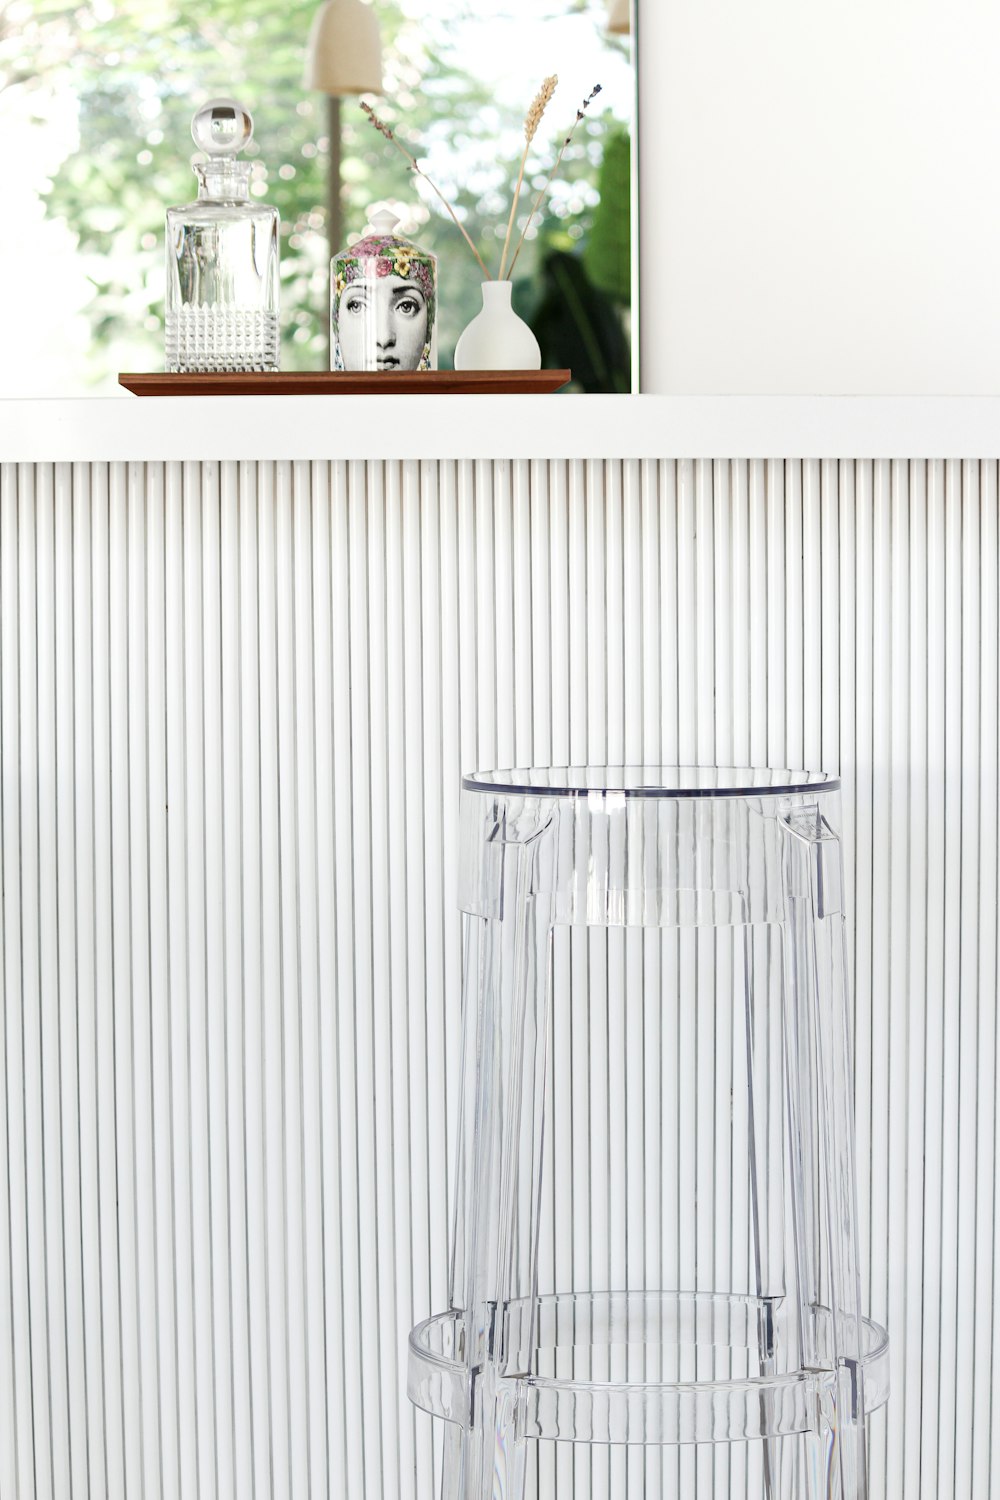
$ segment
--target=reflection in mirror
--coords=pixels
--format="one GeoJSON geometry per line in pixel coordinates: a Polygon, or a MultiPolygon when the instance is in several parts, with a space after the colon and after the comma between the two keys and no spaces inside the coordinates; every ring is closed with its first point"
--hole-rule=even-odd
{"type": "MultiPolygon", "coordinates": [[[[480,308],[482,271],[437,197],[366,120],[357,97],[345,97],[335,112],[324,95],[303,85],[306,47],[318,0],[211,0],[178,16],[167,0],[85,0],[69,9],[62,0],[10,0],[0,11],[0,127],[8,144],[7,213],[0,231],[0,264],[8,288],[17,287],[7,339],[18,355],[1,377],[0,395],[116,394],[118,370],[160,370],[164,359],[164,210],[192,198],[190,118],[195,106],[208,97],[237,92],[254,111],[252,195],[277,207],[281,216],[281,367],[287,371],[328,369],[329,226],[330,121],[339,120],[341,238],[356,240],[377,205],[397,211],[403,232],[439,256],[439,364],[450,368],[457,335],[480,308]]],[[[603,89],[581,122],[528,229],[514,272],[514,305],[539,336],[545,365],[573,367],[582,390],[630,389],[630,163],[635,91],[630,35],[609,28],[609,0],[501,0],[487,8],[467,0],[372,0],[383,47],[383,95],[367,97],[447,198],[488,268],[497,273],[524,143],[524,118],[545,76],[558,73],[560,83],[528,152],[515,232],[519,235],[582,100],[599,81],[603,89]]]]}

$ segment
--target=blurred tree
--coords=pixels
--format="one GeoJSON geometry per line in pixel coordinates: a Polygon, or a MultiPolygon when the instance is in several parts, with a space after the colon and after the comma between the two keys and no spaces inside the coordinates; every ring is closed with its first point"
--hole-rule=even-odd
{"type": "Polygon", "coordinates": [[[586,270],[592,283],[625,308],[629,305],[631,292],[631,145],[627,130],[617,126],[608,133],[597,183],[599,201],[587,240],[584,256],[586,270]]]}
{"type": "Polygon", "coordinates": [[[45,78],[72,56],[74,41],[72,25],[76,10],[75,6],[65,4],[65,0],[39,0],[33,4],[28,0],[0,0],[0,92],[13,88],[38,89],[45,78]]]}
{"type": "MultiPolygon", "coordinates": [[[[79,102],[79,143],[45,194],[47,212],[72,226],[93,292],[89,312],[93,331],[95,379],[105,374],[111,346],[127,337],[149,369],[161,367],[163,343],[163,211],[195,196],[189,123],[196,105],[213,95],[237,94],[249,104],[255,119],[253,194],[278,207],[282,222],[282,367],[289,370],[325,368],[329,252],[325,238],[325,101],[302,90],[303,52],[317,0],[290,0],[279,8],[265,0],[214,0],[178,22],[176,8],[162,0],[82,0],[78,3],[0,3],[0,83],[30,87],[34,78],[70,88],[79,102]]],[[[521,111],[501,106],[484,83],[455,66],[448,18],[406,0],[376,0],[385,51],[385,97],[376,108],[432,173],[491,267],[497,264],[519,151],[522,118],[540,81],[526,75],[521,111]]],[[[364,227],[367,206],[383,199],[397,209],[416,240],[439,255],[442,286],[439,352],[446,367],[459,332],[479,308],[479,267],[431,193],[425,199],[401,157],[369,125],[360,109],[349,103],[344,110],[345,221],[351,239],[364,227]]],[[[532,277],[544,252],[577,249],[586,238],[597,201],[595,181],[613,115],[608,111],[581,125],[518,264],[519,276],[532,277]]],[[[537,138],[538,157],[529,164],[529,181],[549,167],[553,145],[573,114],[562,87],[537,138]]],[[[593,11],[598,26],[605,0],[552,0],[552,12],[593,11]]]]}

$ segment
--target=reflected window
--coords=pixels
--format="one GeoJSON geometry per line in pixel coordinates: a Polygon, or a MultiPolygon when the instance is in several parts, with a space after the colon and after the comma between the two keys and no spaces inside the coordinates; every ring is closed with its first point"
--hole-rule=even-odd
{"type": "MultiPolygon", "coordinates": [[[[219,0],[178,13],[162,0],[92,0],[68,9],[63,0],[11,0],[0,8],[0,129],[7,144],[6,211],[0,230],[0,261],[7,289],[9,346],[18,352],[1,377],[3,395],[115,394],[118,371],[163,369],[163,211],[195,196],[189,119],[198,103],[222,93],[239,95],[255,114],[252,192],[281,212],[282,370],[328,369],[327,100],[302,86],[304,52],[317,1],[219,0]]],[[[514,304],[540,337],[544,365],[571,365],[583,390],[627,390],[630,386],[630,160],[635,88],[629,37],[608,34],[608,0],[503,0],[489,8],[463,0],[374,0],[384,47],[384,96],[372,101],[451,201],[490,269],[497,269],[523,141],[524,116],[545,75],[557,72],[561,81],[533,143],[519,209],[522,223],[583,97],[599,81],[603,91],[582,122],[527,235],[514,275],[514,304]]],[[[401,229],[439,256],[439,363],[449,369],[457,336],[481,306],[479,266],[445,212],[387,142],[370,128],[357,100],[344,99],[339,112],[344,238],[360,237],[372,204],[386,203],[399,213],[401,229]]]]}

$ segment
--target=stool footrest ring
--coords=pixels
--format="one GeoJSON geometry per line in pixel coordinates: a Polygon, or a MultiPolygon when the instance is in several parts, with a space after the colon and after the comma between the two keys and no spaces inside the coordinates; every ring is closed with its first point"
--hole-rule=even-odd
{"type": "MultiPolygon", "coordinates": [[[[519,1438],[656,1445],[747,1440],[821,1431],[837,1401],[841,1369],[833,1368],[833,1321],[828,1308],[815,1307],[803,1333],[816,1364],[791,1366],[799,1357],[798,1310],[779,1299],[712,1293],[614,1292],[547,1295],[533,1305],[527,1300],[509,1303],[505,1311],[503,1364],[497,1390],[511,1398],[519,1438]]],[[[448,1310],[414,1327],[409,1340],[408,1394],[417,1407],[468,1428],[471,1382],[465,1348],[466,1324],[462,1310],[448,1310]]],[[[841,1350],[841,1366],[854,1368],[862,1385],[866,1413],[883,1404],[888,1397],[888,1338],[885,1329],[865,1318],[860,1325],[861,1350],[841,1350]]]]}

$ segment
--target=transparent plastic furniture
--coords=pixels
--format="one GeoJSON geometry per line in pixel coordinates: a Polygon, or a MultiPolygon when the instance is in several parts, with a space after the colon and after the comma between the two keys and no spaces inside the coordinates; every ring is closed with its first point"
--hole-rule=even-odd
{"type": "MultiPolygon", "coordinates": [[[[464,916],[462,1069],[449,1307],[411,1330],[407,1388],[414,1404],[446,1422],[443,1500],[524,1500],[539,1489],[528,1453],[545,1443],[745,1446],[742,1492],[775,1500],[867,1497],[865,1419],[888,1395],[888,1334],[862,1315],[857,1241],[851,1053],[837,781],[821,774],[721,768],[573,767],[475,773],[462,782],[460,903],[464,916]],[[633,1061],[632,1086],[584,1089],[576,1113],[599,1097],[604,1117],[636,1109],[637,1077],[644,1089],[642,1137],[609,1165],[610,1189],[565,1180],[572,1151],[553,1169],[560,1134],[582,1128],[561,1118],[573,1088],[552,1083],[581,1067],[559,1049],[583,1006],[582,987],[599,970],[608,1035],[614,1005],[633,1061]],[[576,1232],[565,1209],[574,1185],[604,1204],[623,1204],[622,1174],[641,1181],[643,1202],[611,1215],[644,1231],[655,1220],[659,1265],[686,1266],[687,1284],[652,1285],[649,1265],[611,1267],[615,1284],[557,1285],[559,1237],[576,1232]],[[709,995],[714,1028],[700,1055],[721,1076],[709,1145],[726,1191],[719,1207],[719,1175],[678,1185],[707,1082],[691,1056],[660,1069],[647,1041],[694,1024],[709,995]],[[712,1254],[696,1225],[708,1213],[728,1253],[712,1254]],[[653,1177],[632,1159],[640,1148],[653,1161],[653,1177]],[[664,1177],[662,1212],[655,1209],[658,1172],[664,1177]],[[730,1282],[713,1284],[721,1261],[730,1282]]],[[[718,1494],[719,1467],[692,1469],[684,1500],[718,1494]]],[[[584,1061],[591,1077],[614,1071],[613,1047],[590,1046],[584,1061]]]]}

